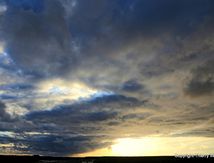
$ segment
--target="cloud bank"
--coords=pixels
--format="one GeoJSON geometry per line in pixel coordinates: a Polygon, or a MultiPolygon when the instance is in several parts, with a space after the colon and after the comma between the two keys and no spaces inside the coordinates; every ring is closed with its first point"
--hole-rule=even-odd
{"type": "Polygon", "coordinates": [[[214,71],[213,62],[214,42],[213,38],[214,2],[210,0],[149,0],[77,0],[0,0],[0,145],[0,153],[19,153],[61,156],[86,152],[105,147],[111,146],[115,139],[126,137],[141,137],[154,135],[176,137],[186,136],[213,137],[213,113],[214,71]]]}

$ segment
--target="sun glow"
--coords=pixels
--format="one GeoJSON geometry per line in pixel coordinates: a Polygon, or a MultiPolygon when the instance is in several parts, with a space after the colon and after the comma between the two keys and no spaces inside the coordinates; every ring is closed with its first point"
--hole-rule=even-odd
{"type": "Polygon", "coordinates": [[[112,146],[112,153],[116,154],[114,155],[125,156],[135,156],[154,155],[154,153],[158,146],[158,143],[160,143],[158,139],[144,138],[139,139],[127,138],[124,138],[116,140],[116,144],[112,146]]]}
{"type": "Polygon", "coordinates": [[[112,147],[112,151],[113,155],[122,156],[156,156],[173,155],[200,154],[213,154],[214,148],[211,144],[214,144],[214,140],[213,138],[203,137],[145,137],[141,138],[123,138],[116,140],[116,142],[112,147]],[[199,153],[202,152],[204,153],[199,153]]]}
{"type": "Polygon", "coordinates": [[[204,137],[157,137],[152,137],[130,138],[123,138],[117,139],[113,142],[115,142],[112,146],[100,149],[95,150],[90,152],[74,155],[71,156],[74,156],[82,157],[97,156],[154,156],[187,155],[205,155],[214,154],[214,148],[213,146],[214,142],[214,138],[204,137]]]}

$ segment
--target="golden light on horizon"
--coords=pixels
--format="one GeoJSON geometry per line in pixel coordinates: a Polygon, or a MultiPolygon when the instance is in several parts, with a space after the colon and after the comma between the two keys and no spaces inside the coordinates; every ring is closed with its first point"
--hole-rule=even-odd
{"type": "Polygon", "coordinates": [[[75,156],[82,157],[93,156],[156,156],[187,155],[187,154],[192,155],[202,154],[203,155],[214,154],[214,148],[213,146],[214,142],[214,138],[208,137],[142,137],[140,138],[122,138],[115,140],[115,145],[114,143],[111,147],[99,149],[90,152],[74,155],[71,156],[75,156]]]}
{"type": "Polygon", "coordinates": [[[71,157],[90,157],[95,156],[93,157],[100,156],[113,156],[111,149],[112,148],[101,148],[103,149],[92,150],[94,151],[83,153],[71,155],[71,157]]]}
{"type": "Polygon", "coordinates": [[[158,144],[160,140],[152,138],[121,138],[116,141],[117,143],[111,147],[112,149],[112,153],[119,156],[140,156],[151,155],[155,155],[154,152],[158,147],[158,144]]]}
{"type": "Polygon", "coordinates": [[[121,156],[163,156],[176,155],[193,154],[191,155],[200,154],[209,154],[214,153],[214,148],[213,146],[214,142],[214,138],[204,137],[145,137],[141,138],[126,138],[118,139],[116,144],[112,146],[112,152],[114,155],[121,156]]]}

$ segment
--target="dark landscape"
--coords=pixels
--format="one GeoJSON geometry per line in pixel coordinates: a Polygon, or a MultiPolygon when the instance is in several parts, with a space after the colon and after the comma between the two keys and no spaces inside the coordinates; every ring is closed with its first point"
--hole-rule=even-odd
{"type": "Polygon", "coordinates": [[[87,157],[83,158],[77,157],[57,157],[35,156],[6,156],[2,155],[1,157],[0,155],[0,162],[3,163],[11,162],[12,163],[112,163],[142,163],[146,162],[153,163],[169,163],[188,162],[210,162],[210,163],[214,161],[214,157],[209,156],[203,157],[194,156],[188,157],[189,156],[183,157],[165,156],[145,157],[87,157]]]}

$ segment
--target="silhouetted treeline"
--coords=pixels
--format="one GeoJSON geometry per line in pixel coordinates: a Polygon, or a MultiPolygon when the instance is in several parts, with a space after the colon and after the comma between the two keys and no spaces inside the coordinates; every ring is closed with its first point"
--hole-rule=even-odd
{"type": "Polygon", "coordinates": [[[198,156],[192,157],[183,157],[185,158],[179,157],[168,156],[154,157],[87,157],[83,158],[71,157],[48,157],[35,155],[33,156],[11,156],[1,155],[0,158],[0,163],[49,163],[148,163],[170,163],[189,162],[206,162],[213,163],[214,161],[214,157],[209,156],[207,157],[196,157],[198,156]]]}

